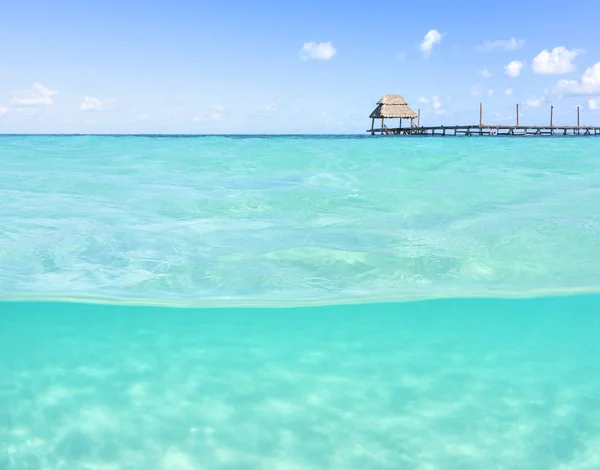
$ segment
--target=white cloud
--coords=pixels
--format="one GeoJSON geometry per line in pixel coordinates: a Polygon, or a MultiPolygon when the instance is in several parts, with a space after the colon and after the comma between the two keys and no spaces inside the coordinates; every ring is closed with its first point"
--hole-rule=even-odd
{"type": "Polygon", "coordinates": [[[36,81],[31,89],[15,93],[10,102],[18,106],[48,106],[54,104],[54,96],[58,94],[57,91],[45,87],[40,83],[36,81]]]}
{"type": "Polygon", "coordinates": [[[503,115],[499,113],[495,113],[497,114],[493,118],[497,121],[507,121],[514,120],[515,118],[515,116],[509,115],[503,115]]]}
{"type": "Polygon", "coordinates": [[[508,89],[504,90],[504,94],[507,96],[511,96],[513,95],[513,91],[512,88],[506,88],[508,89]]]}
{"type": "Polygon", "coordinates": [[[487,52],[495,50],[500,50],[511,51],[520,49],[524,47],[525,41],[513,37],[507,40],[502,40],[486,41],[481,45],[476,47],[476,50],[484,52],[487,52]]]}
{"type": "Polygon", "coordinates": [[[548,75],[553,74],[564,74],[572,72],[576,69],[575,65],[571,62],[582,52],[580,50],[574,49],[569,50],[563,46],[559,46],[549,51],[545,49],[543,50],[533,59],[532,66],[533,71],[538,74],[544,74],[548,75]]]}
{"type": "Polygon", "coordinates": [[[445,113],[445,111],[443,108],[438,96],[435,96],[430,99],[424,98],[426,97],[421,97],[417,100],[419,103],[431,105],[434,115],[441,115],[445,113]]]}
{"type": "Polygon", "coordinates": [[[471,96],[476,97],[477,97],[481,96],[483,92],[482,93],[481,86],[479,85],[473,85],[475,86],[471,86],[470,91],[471,96]]]}
{"type": "Polygon", "coordinates": [[[0,107],[0,116],[3,115],[7,114],[9,110],[7,107],[0,107]]]}
{"type": "Polygon", "coordinates": [[[545,101],[545,97],[540,97],[540,98],[524,100],[526,101],[523,104],[525,108],[536,108],[542,105],[545,101]]]}
{"type": "Polygon", "coordinates": [[[432,50],[435,45],[440,43],[444,35],[437,30],[430,30],[425,36],[423,41],[420,45],[420,49],[425,57],[428,57],[431,53],[432,50]]]}
{"type": "Polygon", "coordinates": [[[523,62],[514,60],[516,61],[512,61],[507,65],[505,67],[505,74],[509,76],[514,78],[519,76],[521,72],[521,71],[525,64],[523,62]]]}
{"type": "Polygon", "coordinates": [[[590,110],[599,110],[600,108],[600,102],[595,99],[589,99],[587,103],[590,110]]]}
{"type": "Polygon", "coordinates": [[[221,121],[224,117],[225,111],[224,107],[221,105],[217,105],[211,107],[205,111],[200,115],[193,118],[193,122],[217,121],[221,121]]]}
{"type": "Polygon", "coordinates": [[[491,97],[494,95],[494,91],[493,89],[489,89],[488,92],[488,96],[491,97]]]}
{"type": "Polygon", "coordinates": [[[522,104],[522,107],[526,109],[529,108],[535,108],[539,107],[547,101],[548,95],[548,90],[544,90],[542,94],[537,98],[525,100],[522,104]]]}
{"type": "Polygon", "coordinates": [[[271,103],[263,107],[263,111],[268,112],[277,112],[279,109],[279,107],[277,103],[271,103]]]}
{"type": "Polygon", "coordinates": [[[488,69],[485,69],[478,71],[478,74],[487,79],[491,78],[492,74],[490,73],[488,69]]]}
{"type": "Polygon", "coordinates": [[[116,100],[114,98],[101,100],[101,99],[86,96],[83,100],[79,107],[79,111],[102,111],[107,109],[114,105],[116,100]]]}
{"type": "Polygon", "coordinates": [[[434,110],[434,114],[442,114],[445,112],[442,108],[442,105],[437,96],[434,96],[431,101],[432,106],[434,110]]]}
{"type": "Polygon", "coordinates": [[[300,53],[302,60],[330,60],[337,52],[333,45],[331,41],[326,42],[310,42],[304,43],[300,53]]]}
{"type": "Polygon", "coordinates": [[[600,62],[596,62],[592,67],[588,68],[579,80],[559,80],[555,88],[556,93],[571,95],[595,95],[600,94],[600,62]]]}

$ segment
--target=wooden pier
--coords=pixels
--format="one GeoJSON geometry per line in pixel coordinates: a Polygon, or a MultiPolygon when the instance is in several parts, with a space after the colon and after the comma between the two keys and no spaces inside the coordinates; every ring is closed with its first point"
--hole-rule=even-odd
{"type": "Polygon", "coordinates": [[[416,114],[400,95],[385,95],[378,103],[377,108],[369,115],[372,119],[371,128],[366,131],[373,135],[377,134],[386,135],[446,136],[577,136],[600,136],[600,126],[580,126],[580,110],[577,106],[577,125],[573,126],[565,125],[553,125],[554,106],[550,106],[550,114],[549,125],[541,126],[536,125],[530,126],[520,125],[519,118],[519,104],[516,105],[516,125],[497,125],[483,124],[483,102],[479,106],[479,125],[431,126],[421,126],[421,117],[420,108],[416,114]],[[399,127],[389,127],[385,126],[385,119],[391,118],[399,119],[399,127]],[[410,119],[409,127],[402,127],[402,119],[410,119]],[[381,119],[381,126],[375,129],[375,119],[381,119]],[[417,125],[413,120],[417,118],[417,125]]]}
{"type": "Polygon", "coordinates": [[[569,135],[574,136],[600,136],[600,127],[588,126],[537,126],[483,125],[470,125],[460,126],[434,126],[428,127],[420,126],[416,126],[404,128],[390,128],[386,127],[366,130],[372,134],[400,135],[437,136],[456,136],[460,135],[469,136],[551,136],[556,135],[565,136],[569,135]]]}

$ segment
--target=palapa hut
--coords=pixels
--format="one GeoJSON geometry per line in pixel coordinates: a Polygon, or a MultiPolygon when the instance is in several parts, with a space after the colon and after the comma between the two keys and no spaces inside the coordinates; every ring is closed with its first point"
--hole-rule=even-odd
{"type": "Polygon", "coordinates": [[[385,94],[377,103],[378,105],[374,111],[369,116],[372,120],[371,132],[374,133],[374,120],[381,118],[381,132],[389,133],[389,129],[384,125],[384,119],[398,118],[400,121],[399,128],[402,128],[402,119],[411,119],[411,128],[413,125],[413,120],[418,116],[408,105],[405,99],[399,95],[385,94]]]}

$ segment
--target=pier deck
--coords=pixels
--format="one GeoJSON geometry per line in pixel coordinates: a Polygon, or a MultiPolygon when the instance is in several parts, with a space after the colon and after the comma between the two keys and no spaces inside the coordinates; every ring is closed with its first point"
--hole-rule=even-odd
{"type": "Polygon", "coordinates": [[[366,130],[373,135],[377,134],[394,135],[446,136],[455,136],[459,135],[472,136],[542,136],[563,135],[586,136],[600,136],[600,126],[548,126],[482,125],[458,125],[456,126],[416,126],[404,128],[390,128],[386,127],[366,130]]]}

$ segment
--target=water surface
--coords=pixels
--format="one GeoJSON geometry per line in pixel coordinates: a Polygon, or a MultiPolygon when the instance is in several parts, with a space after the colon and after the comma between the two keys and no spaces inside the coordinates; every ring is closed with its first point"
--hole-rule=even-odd
{"type": "Polygon", "coordinates": [[[58,469],[62,470],[331,469],[529,469],[590,470],[600,468],[600,294],[599,212],[600,202],[600,140],[589,138],[524,139],[300,137],[0,136],[0,408],[0,470],[58,469]]]}

